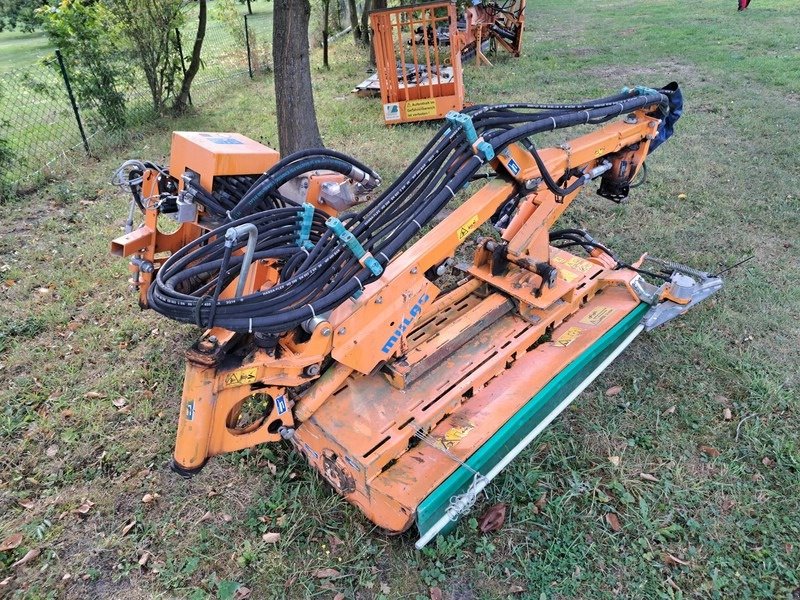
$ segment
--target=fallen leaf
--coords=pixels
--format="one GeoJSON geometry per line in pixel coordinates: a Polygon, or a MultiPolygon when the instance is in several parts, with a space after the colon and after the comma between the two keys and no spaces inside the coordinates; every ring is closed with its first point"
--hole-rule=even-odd
{"type": "Polygon", "coordinates": [[[726,407],[723,411],[723,417],[725,421],[729,421],[732,420],[732,413],[730,409],[726,407]]]}
{"type": "Polygon", "coordinates": [[[41,553],[41,549],[35,548],[30,550],[20,559],[11,565],[12,568],[20,567],[25,565],[35,560],[41,553]]]}
{"type": "Polygon", "coordinates": [[[98,392],[95,391],[91,391],[84,394],[84,398],[89,399],[97,399],[105,397],[104,395],[98,392]]]}
{"type": "Polygon", "coordinates": [[[681,193],[676,197],[680,200],[685,200],[687,197],[688,196],[684,193],[681,193]]]}
{"type": "Polygon", "coordinates": [[[511,594],[515,594],[524,592],[527,590],[523,587],[518,585],[511,585],[508,591],[511,594]]]}
{"type": "Polygon", "coordinates": [[[267,461],[267,465],[268,469],[273,476],[275,476],[277,472],[277,469],[276,465],[269,461],[267,461]]]}
{"type": "Polygon", "coordinates": [[[345,600],[345,594],[341,592],[339,592],[334,596],[333,600],[345,600]]]}
{"type": "Polygon", "coordinates": [[[774,465],[774,461],[768,457],[766,457],[766,456],[762,458],[762,464],[768,468],[773,466],[774,465]]]}
{"type": "Polygon", "coordinates": [[[52,458],[55,457],[58,452],[59,447],[55,444],[52,445],[51,445],[46,449],[45,453],[48,458],[52,458]]]}
{"type": "Polygon", "coordinates": [[[138,561],[138,564],[143,567],[145,566],[149,559],[150,559],[151,555],[149,552],[145,551],[140,557],[138,561]]]}
{"type": "Polygon", "coordinates": [[[380,587],[380,591],[382,594],[387,595],[391,593],[391,589],[389,585],[385,582],[381,582],[380,587]]]}
{"type": "Polygon", "coordinates": [[[287,523],[288,521],[288,517],[286,514],[282,514],[276,518],[276,525],[280,527],[284,527],[287,523]]]}
{"type": "Polygon", "coordinates": [[[323,568],[314,571],[313,576],[320,579],[337,577],[341,575],[340,571],[332,568],[323,568]]]}
{"type": "Polygon", "coordinates": [[[77,508],[71,511],[73,514],[86,515],[90,512],[91,509],[95,504],[89,500],[84,499],[81,505],[77,508]]]}
{"type": "Polygon", "coordinates": [[[211,519],[213,515],[210,511],[208,511],[202,515],[198,521],[198,522],[202,522],[207,521],[211,519]]]}
{"type": "Polygon", "coordinates": [[[13,576],[8,576],[10,577],[7,577],[1,581],[0,582],[0,589],[7,587],[11,582],[13,580],[13,576]]]}
{"type": "Polygon", "coordinates": [[[438,587],[431,587],[430,590],[430,599],[433,600],[442,600],[443,595],[442,594],[442,590],[438,587]]]}
{"type": "Polygon", "coordinates": [[[498,503],[489,507],[484,513],[479,520],[479,530],[483,533],[498,531],[501,528],[505,521],[507,509],[507,505],[504,503],[498,503]]]}
{"type": "Polygon", "coordinates": [[[158,493],[145,493],[142,498],[142,503],[148,504],[153,502],[159,498],[160,497],[158,493]]]}
{"type": "Polygon", "coordinates": [[[712,398],[716,401],[722,404],[726,404],[730,403],[730,399],[722,395],[716,395],[712,398]]]}
{"type": "Polygon", "coordinates": [[[267,532],[262,535],[262,540],[266,543],[272,544],[276,543],[280,540],[281,534],[278,532],[267,532]]]}
{"type": "Polygon", "coordinates": [[[651,474],[643,472],[639,474],[640,479],[651,482],[658,482],[659,480],[658,478],[651,474]]]}
{"type": "Polygon", "coordinates": [[[607,458],[611,464],[616,467],[619,467],[621,463],[621,458],[618,456],[611,456],[607,458]]]}
{"type": "Polygon", "coordinates": [[[136,520],[134,519],[133,519],[122,528],[122,534],[123,536],[127,535],[136,524],[136,520]]]}
{"type": "Polygon", "coordinates": [[[665,563],[670,566],[676,566],[680,565],[684,566],[688,566],[690,563],[681,559],[680,559],[669,553],[664,553],[663,559],[665,563]]]}
{"type": "Polygon", "coordinates": [[[662,412],[662,415],[667,415],[674,414],[676,410],[676,405],[673,405],[662,412]]]}
{"type": "Polygon", "coordinates": [[[623,387],[618,385],[609,388],[605,391],[606,396],[615,396],[619,394],[623,391],[623,387]]]}
{"type": "Polygon", "coordinates": [[[224,513],[221,516],[223,521],[227,523],[231,522],[233,519],[233,518],[230,514],[224,513]]]}
{"type": "Polygon", "coordinates": [[[127,400],[127,399],[123,397],[120,397],[112,401],[113,405],[118,408],[122,408],[126,406],[128,401],[127,400]]]}
{"type": "Polygon", "coordinates": [[[547,500],[547,495],[548,494],[544,493],[534,502],[535,506],[541,510],[542,509],[543,509],[546,504],[547,500]]]}
{"type": "Polygon", "coordinates": [[[35,505],[33,500],[27,499],[23,500],[19,500],[18,503],[20,506],[28,510],[32,509],[35,505]]]}
{"type": "Polygon", "coordinates": [[[240,585],[237,589],[234,596],[234,600],[243,600],[250,597],[252,590],[249,588],[240,585]]]}
{"type": "Polygon", "coordinates": [[[46,294],[50,293],[51,290],[49,288],[45,287],[38,287],[36,291],[41,294],[46,294]]]}
{"type": "Polygon", "coordinates": [[[719,457],[721,454],[721,452],[715,448],[711,446],[706,445],[702,445],[698,447],[698,448],[701,453],[705,454],[710,457],[719,457]]]}
{"type": "Polygon", "coordinates": [[[620,521],[616,514],[612,513],[608,513],[604,516],[607,523],[614,532],[619,532],[622,528],[620,521]]]}
{"type": "Polygon", "coordinates": [[[23,533],[16,533],[9,536],[4,540],[0,544],[0,551],[4,552],[10,550],[17,548],[21,543],[23,539],[23,533]]]}

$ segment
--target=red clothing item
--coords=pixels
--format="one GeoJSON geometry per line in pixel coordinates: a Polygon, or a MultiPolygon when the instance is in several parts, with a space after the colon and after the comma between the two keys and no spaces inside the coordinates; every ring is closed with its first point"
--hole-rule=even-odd
{"type": "Polygon", "coordinates": [[[749,6],[750,0],[739,0],[739,4],[738,9],[740,11],[744,10],[749,6]]]}

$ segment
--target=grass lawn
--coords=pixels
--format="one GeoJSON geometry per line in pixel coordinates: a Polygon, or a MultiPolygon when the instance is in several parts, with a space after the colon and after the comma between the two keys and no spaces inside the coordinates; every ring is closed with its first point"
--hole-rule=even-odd
{"type": "MultiPolygon", "coordinates": [[[[724,291],[680,320],[639,338],[492,486],[473,514],[496,502],[508,502],[510,514],[501,532],[482,536],[472,518],[422,552],[413,550],[413,535],[385,538],[282,445],[265,446],[212,459],[199,477],[183,481],[168,470],[181,391],[184,350],[199,332],[138,309],[126,285],[126,263],[108,255],[108,240],[119,234],[128,203],[107,185],[112,169],[128,156],[164,160],[171,129],[239,131],[272,146],[277,142],[272,82],[242,78],[195,114],[132,132],[124,146],[88,163],[78,158],[63,177],[4,207],[0,221],[0,376],[0,540],[22,533],[20,546],[0,553],[0,598],[232,598],[238,584],[252,589],[251,598],[435,598],[437,586],[445,599],[544,598],[797,598],[800,593],[800,216],[798,209],[800,94],[799,4],[794,0],[757,0],[741,15],[732,0],[679,4],[671,0],[540,0],[530,4],[523,58],[496,57],[494,68],[464,68],[469,101],[575,100],[638,84],[657,86],[677,79],[685,90],[685,113],[673,138],[650,157],[649,183],[633,191],[628,205],[616,205],[586,192],[573,206],[565,223],[582,225],[629,260],[646,251],[713,271],[753,253],[755,259],[730,273],[724,291]],[[10,567],[33,548],[42,552],[25,567],[10,567]],[[261,541],[267,531],[282,533],[277,545],[261,541]],[[321,579],[313,573],[330,567],[339,575],[321,579]],[[620,531],[609,528],[607,513],[618,516],[620,531]]],[[[312,64],[319,120],[326,144],[371,163],[387,180],[397,174],[427,141],[431,125],[384,128],[378,101],[356,98],[349,90],[364,77],[365,57],[346,36],[331,49],[331,72],[312,64]]]]}
{"type": "Polygon", "coordinates": [[[52,52],[52,48],[44,32],[40,31],[31,32],[11,31],[0,32],[0,74],[15,69],[28,66],[36,62],[39,58],[52,52]]]}

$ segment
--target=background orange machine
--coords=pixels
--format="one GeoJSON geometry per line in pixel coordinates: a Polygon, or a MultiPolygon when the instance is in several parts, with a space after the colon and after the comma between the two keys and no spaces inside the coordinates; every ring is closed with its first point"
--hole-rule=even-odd
{"type": "Polygon", "coordinates": [[[394,124],[443,118],[451,110],[459,111],[465,106],[460,51],[461,45],[456,20],[456,8],[452,2],[432,2],[424,4],[375,11],[370,15],[385,123],[394,124]],[[442,43],[442,34],[448,43],[442,43]]]}

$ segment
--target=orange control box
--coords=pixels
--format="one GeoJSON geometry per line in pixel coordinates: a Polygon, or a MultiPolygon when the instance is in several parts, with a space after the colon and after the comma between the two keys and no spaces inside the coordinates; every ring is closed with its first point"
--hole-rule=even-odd
{"type": "Polygon", "coordinates": [[[250,175],[262,173],[279,161],[280,157],[277,151],[238,133],[192,132],[173,132],[170,162],[170,173],[179,178],[188,169],[199,174],[201,185],[208,190],[212,189],[213,177],[231,175],[250,175]]]}

